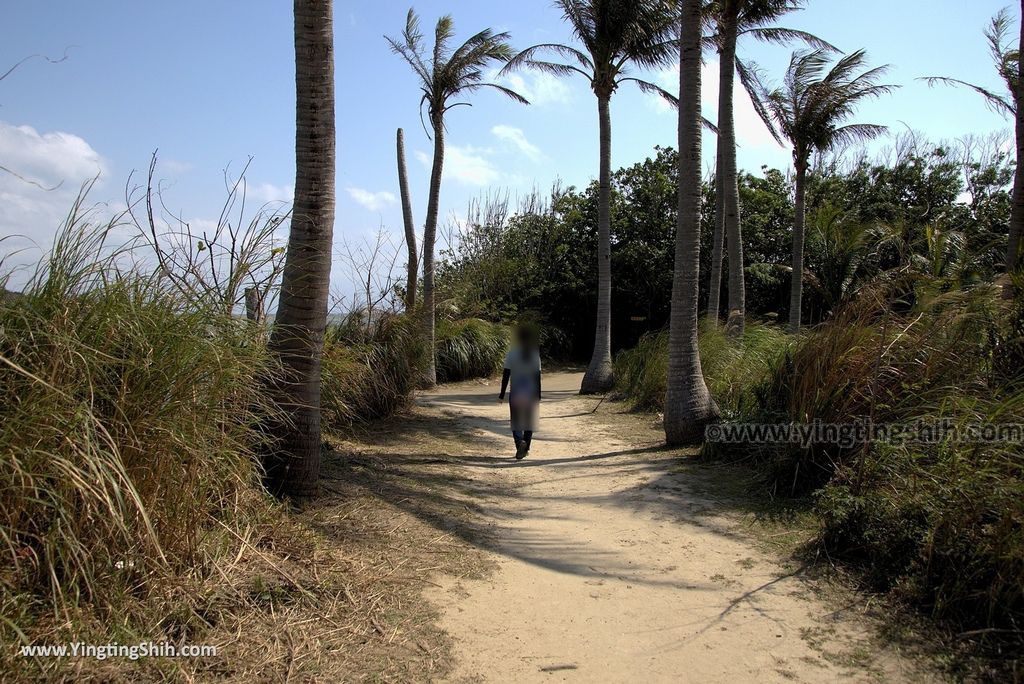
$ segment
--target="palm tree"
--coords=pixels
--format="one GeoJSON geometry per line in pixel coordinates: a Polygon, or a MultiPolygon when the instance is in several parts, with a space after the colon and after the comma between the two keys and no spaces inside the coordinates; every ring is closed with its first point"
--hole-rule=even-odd
{"type": "Polygon", "coordinates": [[[771,113],[779,132],[792,144],[795,170],[795,209],[789,327],[792,332],[799,330],[801,319],[806,179],[812,154],[826,152],[840,146],[873,138],[885,131],[887,127],[875,124],[845,124],[862,101],[891,92],[897,86],[878,84],[877,80],[888,71],[888,66],[875,67],[855,74],[866,67],[866,54],[862,49],[840,59],[826,72],[831,62],[829,50],[816,49],[797,53],[792,56],[782,87],[768,93],[755,74],[750,74],[761,99],[771,113]]]}
{"type": "MultiPolygon", "coordinates": [[[[1009,274],[1018,268],[1021,249],[1021,237],[1024,230],[1024,166],[1021,162],[1024,158],[1024,108],[1019,106],[1021,95],[1020,84],[1024,83],[1024,67],[1019,56],[1024,53],[1024,19],[1020,23],[1020,34],[1016,46],[1008,40],[1011,23],[1011,19],[1007,10],[1003,9],[996,14],[984,32],[996,69],[1006,88],[1005,95],[959,79],[935,76],[923,78],[931,85],[941,84],[965,87],[982,96],[991,109],[1002,115],[1014,117],[1017,154],[1013,188],[1008,245],[1006,257],[1006,269],[1009,274]]],[[[1009,297],[1013,293],[1012,280],[1005,290],[1009,297]]],[[[1022,17],[1024,17],[1024,0],[1021,4],[1022,17]]]]}
{"type": "Polygon", "coordinates": [[[702,119],[700,111],[701,65],[702,61],[701,0],[683,0],[680,30],[680,77],[678,121],[679,173],[677,229],[670,319],[669,354],[664,422],[666,441],[673,445],[699,442],[703,437],[705,426],[717,418],[718,411],[705,383],[700,362],[697,333],[697,316],[699,281],[699,244],[701,204],[701,135],[702,119]]]}
{"type": "Polygon", "coordinates": [[[805,279],[819,294],[824,301],[827,311],[834,312],[839,306],[853,297],[858,287],[871,272],[871,260],[875,253],[873,246],[879,242],[880,231],[866,224],[854,221],[840,209],[830,204],[824,204],[813,213],[808,237],[816,257],[811,268],[805,268],[805,279]]]}
{"type": "Polygon", "coordinates": [[[508,42],[509,33],[495,33],[490,29],[483,29],[452,51],[450,42],[455,34],[451,15],[442,16],[436,23],[433,50],[428,55],[415,10],[409,9],[405,28],[400,38],[385,37],[394,53],[402,57],[416,73],[422,94],[419,106],[426,106],[432,134],[434,148],[422,250],[423,272],[423,311],[425,334],[430,350],[424,375],[424,385],[436,385],[436,361],[434,352],[435,328],[434,255],[445,149],[445,115],[452,108],[469,103],[454,100],[486,88],[494,89],[521,103],[528,104],[527,100],[511,89],[484,81],[484,69],[493,63],[506,62],[515,55],[508,42]]]}
{"type": "Polygon", "coordinates": [[[294,0],[294,39],[296,70],[296,183],[290,230],[278,306],[269,348],[280,358],[282,373],[271,388],[286,418],[269,433],[278,437],[265,462],[268,488],[276,494],[303,498],[317,493],[321,454],[320,417],[320,369],[327,310],[335,210],[335,118],[333,16],[332,0],[294,0]]]}
{"type": "Polygon", "coordinates": [[[578,74],[587,79],[597,99],[600,135],[598,228],[598,296],[594,351],[580,389],[584,394],[608,391],[614,382],[611,354],[611,269],[610,265],[611,185],[611,132],[610,99],[620,84],[631,81],[646,91],[665,94],[662,89],[651,83],[628,75],[627,67],[655,68],[668,65],[676,53],[675,30],[677,13],[671,0],[556,0],[556,6],[561,9],[581,47],[548,43],[535,45],[520,52],[503,68],[503,73],[522,67],[531,67],[558,76],[578,74]],[[552,55],[569,63],[552,62],[536,58],[544,54],[552,55]]]}
{"type": "Polygon", "coordinates": [[[407,267],[407,278],[405,298],[405,310],[410,313],[414,310],[416,305],[418,270],[417,244],[411,205],[404,148],[404,133],[402,128],[398,128],[396,139],[399,185],[408,258],[407,267]]]}
{"type": "Polygon", "coordinates": [[[746,35],[765,42],[782,44],[798,39],[815,48],[834,49],[830,44],[807,32],[768,25],[781,17],[802,8],[805,0],[716,0],[711,9],[718,28],[712,40],[719,53],[719,96],[717,164],[718,168],[716,234],[713,241],[711,292],[713,296],[709,310],[717,321],[723,242],[727,245],[729,266],[729,313],[727,328],[733,335],[741,335],[744,329],[745,303],[742,233],[739,200],[734,113],[734,84],[737,71],[757,111],[778,142],[783,144],[770,122],[770,114],[759,99],[751,75],[751,68],[737,57],[737,44],[740,37],[746,35]]]}

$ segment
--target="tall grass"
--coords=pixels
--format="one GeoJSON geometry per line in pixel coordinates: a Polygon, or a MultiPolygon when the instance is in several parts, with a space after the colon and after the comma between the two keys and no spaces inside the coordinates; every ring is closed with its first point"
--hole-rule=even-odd
{"type": "MultiPolygon", "coordinates": [[[[699,330],[700,355],[705,378],[714,399],[727,415],[735,415],[756,383],[762,380],[792,342],[781,329],[773,326],[753,323],[747,326],[743,337],[737,341],[729,339],[722,328],[707,321],[702,321],[699,330]]],[[[630,402],[634,409],[644,411],[663,411],[667,379],[668,331],[645,334],[635,348],[619,352],[615,361],[616,393],[630,402]]]]}
{"type": "Polygon", "coordinates": [[[442,320],[438,322],[436,334],[437,378],[438,382],[451,382],[480,377],[489,377],[501,367],[509,342],[510,335],[508,327],[502,324],[472,318],[457,320],[442,320]]]}
{"type": "Polygon", "coordinates": [[[844,561],[859,569],[867,582],[927,611],[1009,670],[1021,666],[1024,645],[1024,445],[1009,433],[1007,442],[963,438],[969,428],[1024,425],[1024,303],[1004,301],[997,286],[947,292],[908,303],[893,299],[887,284],[866,290],[829,322],[804,334],[768,371],[739,405],[738,421],[752,423],[821,423],[935,427],[945,425],[956,430],[932,440],[880,440],[850,446],[823,441],[803,446],[791,443],[708,445],[705,453],[741,459],[760,468],[769,491],[784,495],[813,495],[813,505],[823,524],[818,542],[833,560],[844,561]]]}
{"type": "Polygon", "coordinates": [[[162,278],[125,268],[123,259],[99,257],[106,232],[86,229],[73,216],[21,297],[0,300],[0,529],[5,627],[18,630],[16,615],[41,600],[58,616],[85,602],[103,611],[115,611],[123,599],[142,596],[171,576],[210,573],[224,530],[247,505],[260,505],[256,454],[260,446],[259,418],[275,409],[265,401],[260,382],[273,366],[246,323],[186,300],[162,278]]]}
{"type": "Polygon", "coordinates": [[[340,323],[329,327],[325,339],[322,373],[322,407],[325,426],[336,431],[346,429],[357,423],[381,418],[391,415],[407,406],[420,374],[418,363],[424,350],[416,319],[405,316],[387,314],[372,323],[369,329],[357,316],[350,316],[340,323]]]}

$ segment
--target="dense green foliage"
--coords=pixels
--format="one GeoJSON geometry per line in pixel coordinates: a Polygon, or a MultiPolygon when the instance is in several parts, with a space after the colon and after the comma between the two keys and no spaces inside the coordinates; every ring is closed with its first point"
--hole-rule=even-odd
{"type": "MultiPolygon", "coordinates": [[[[939,277],[938,288],[983,282],[997,275],[1006,246],[1012,164],[994,139],[967,138],[951,145],[934,145],[908,134],[896,141],[894,148],[876,159],[863,157],[847,164],[824,162],[809,176],[804,315],[811,323],[826,320],[838,306],[852,299],[863,285],[894,268],[909,268],[939,277]]],[[[534,197],[511,215],[506,205],[491,198],[467,217],[455,248],[445,254],[437,276],[441,293],[461,314],[501,321],[529,312],[547,326],[549,354],[577,359],[589,358],[596,303],[596,186],[580,190],[556,188],[545,203],[534,197]]],[[[660,147],[653,158],[614,172],[612,205],[613,345],[618,350],[634,346],[644,333],[664,329],[668,318],[676,208],[676,152],[660,147]]],[[[788,317],[789,267],[793,218],[792,181],[784,172],[765,168],[759,174],[741,173],[739,183],[744,230],[747,316],[771,321],[788,317]]],[[[701,271],[709,273],[715,190],[712,182],[704,186],[701,271]]],[[[701,303],[707,303],[708,292],[701,290],[701,303]]]]}
{"type": "Polygon", "coordinates": [[[454,382],[468,379],[491,376],[501,368],[510,340],[509,328],[505,325],[492,323],[479,319],[439,320],[436,345],[437,377],[439,382],[454,382]]]}

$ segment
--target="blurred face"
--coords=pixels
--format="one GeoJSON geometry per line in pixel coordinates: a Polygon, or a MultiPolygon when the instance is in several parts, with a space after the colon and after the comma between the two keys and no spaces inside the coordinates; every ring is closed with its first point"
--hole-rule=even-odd
{"type": "Polygon", "coordinates": [[[537,346],[533,335],[530,330],[524,327],[519,327],[516,332],[516,340],[519,346],[524,349],[532,349],[537,346]]]}

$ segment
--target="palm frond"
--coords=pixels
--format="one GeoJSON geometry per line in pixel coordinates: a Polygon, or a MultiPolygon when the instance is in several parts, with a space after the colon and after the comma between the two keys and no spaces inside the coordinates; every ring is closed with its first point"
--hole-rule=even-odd
{"type": "Polygon", "coordinates": [[[439,65],[444,64],[448,58],[448,41],[454,36],[454,27],[451,15],[445,15],[438,19],[435,28],[435,41],[433,55],[433,64],[436,72],[439,65]]]}
{"type": "Polygon", "coordinates": [[[461,88],[453,94],[473,92],[486,88],[492,88],[502,93],[518,103],[530,105],[530,102],[524,97],[510,88],[498,84],[490,83],[476,83],[467,85],[461,88]]]}
{"type": "Polygon", "coordinates": [[[1005,116],[1012,116],[1016,110],[1015,104],[1007,97],[1000,95],[980,86],[955,78],[935,76],[930,76],[917,79],[926,81],[931,88],[937,85],[944,85],[968,88],[981,96],[991,110],[1005,116]]]}
{"type": "Polygon", "coordinates": [[[737,58],[736,63],[736,69],[742,86],[747,93],[758,116],[765,125],[773,138],[780,146],[784,144],[782,136],[776,128],[775,122],[767,100],[767,92],[762,82],[758,66],[752,62],[748,64],[737,58]]]}
{"type": "MultiPolygon", "coordinates": [[[[654,94],[660,96],[665,100],[674,108],[678,108],[679,104],[678,97],[667,90],[651,82],[641,79],[633,77],[627,77],[620,80],[623,82],[634,82],[642,92],[649,94],[654,94]]],[[[718,127],[712,122],[705,117],[702,117],[702,125],[717,135],[718,133],[718,127]]]]}
{"type": "Polygon", "coordinates": [[[832,52],[841,52],[836,46],[808,32],[784,27],[757,27],[739,30],[739,35],[749,35],[762,42],[777,45],[786,45],[796,42],[800,42],[811,48],[824,50],[832,52]]]}
{"type": "Polygon", "coordinates": [[[589,78],[593,78],[594,65],[588,57],[577,49],[561,44],[545,43],[532,46],[521,51],[510,59],[500,72],[499,76],[505,75],[520,68],[531,66],[531,63],[536,62],[535,55],[545,52],[550,52],[568,60],[576,62],[579,66],[567,65],[562,65],[589,78]],[[590,71],[589,75],[586,71],[590,71]]]}
{"type": "Polygon", "coordinates": [[[834,129],[831,133],[830,143],[827,149],[848,145],[873,139],[883,134],[888,130],[886,126],[877,124],[851,124],[834,129]]]}

